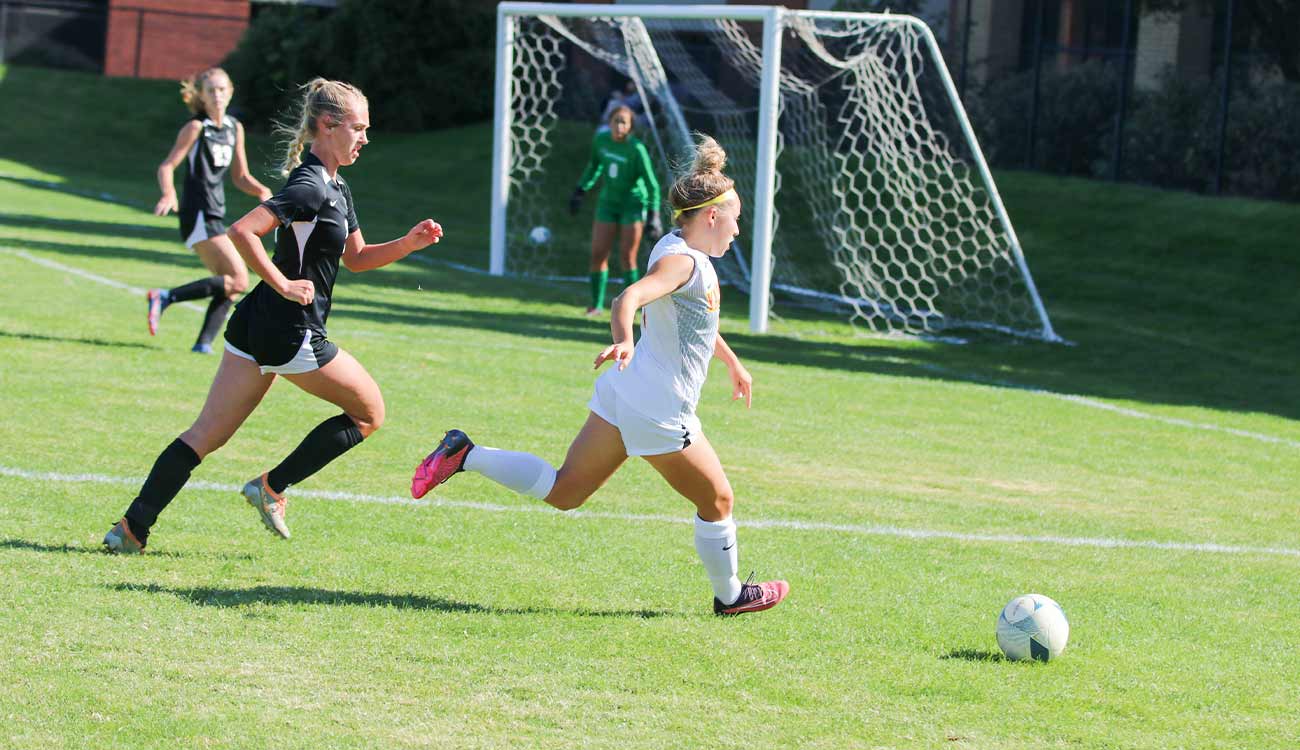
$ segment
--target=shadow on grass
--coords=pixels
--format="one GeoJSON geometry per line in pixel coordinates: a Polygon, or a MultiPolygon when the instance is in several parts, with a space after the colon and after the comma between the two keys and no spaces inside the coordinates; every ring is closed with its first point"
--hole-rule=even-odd
{"type": "MultiPolygon", "coordinates": [[[[1232,203],[1188,202],[1178,195],[1032,177],[1009,180],[1022,207],[1017,218],[1025,243],[1039,249],[1031,263],[1049,310],[1061,310],[1062,331],[1077,347],[977,338],[968,346],[876,344],[872,339],[846,342],[841,322],[826,320],[836,340],[727,333],[727,340],[743,360],[784,364],[948,382],[981,383],[1116,400],[1264,414],[1300,421],[1300,380],[1287,334],[1300,319],[1295,294],[1296,266],[1283,251],[1257,252],[1256,247],[1290,247],[1285,213],[1266,204],[1249,204],[1249,211],[1270,210],[1266,231],[1237,240],[1232,203]],[[1061,205],[1081,196],[1118,215],[1102,241],[1093,204],[1063,213],[1061,205]],[[1137,198],[1171,204],[1153,227],[1150,212],[1120,210],[1137,198]],[[1229,289],[1227,307],[1201,293],[1205,289],[1229,289]],[[1088,262],[1080,263],[1080,237],[1090,237],[1088,262]],[[1198,234],[1205,225],[1231,227],[1205,237],[1198,234]]],[[[607,321],[579,317],[587,294],[582,284],[558,285],[465,273],[435,262],[481,256],[485,238],[471,230],[421,254],[436,264],[405,263],[354,279],[342,274],[335,318],[345,341],[347,318],[500,332],[540,340],[565,340],[603,346],[608,340],[607,321]],[[574,315],[541,315],[507,309],[520,301],[573,305],[574,315]],[[390,290],[436,289],[427,303],[399,304],[386,299],[390,290]],[[443,294],[464,294],[473,300],[452,308],[443,294]]],[[[8,244],[45,252],[156,263],[198,270],[200,264],[184,254],[113,246],[114,238],[172,238],[171,229],[139,224],[52,219],[27,213],[0,215],[0,222],[20,229],[73,228],[95,245],[16,239],[8,244]]],[[[396,197],[407,185],[389,180],[382,165],[402,164],[401,156],[376,159],[377,152],[350,177],[361,204],[390,219],[365,226],[372,242],[398,236],[415,217],[396,197]]],[[[28,157],[48,172],[67,175],[71,185],[115,173],[99,161],[67,160],[61,152],[43,152],[28,157]]],[[[466,194],[486,193],[481,174],[467,172],[448,182],[456,188],[423,196],[422,204],[462,206],[466,194]]],[[[485,155],[491,129],[461,132],[456,143],[485,155]]],[[[744,316],[745,296],[728,292],[724,294],[724,316],[732,321],[744,316]]],[[[45,71],[12,71],[5,86],[27,77],[35,90],[45,71]]],[[[39,189],[64,190],[49,182],[14,180],[39,189]]],[[[389,154],[408,154],[416,141],[406,139],[389,154]]],[[[162,130],[140,143],[165,142],[162,130]]],[[[84,79],[85,86],[101,86],[103,81],[84,79]]],[[[816,319],[798,311],[790,317],[816,319]]]]}
{"type": "Polygon", "coordinates": [[[163,594],[179,597],[199,606],[234,607],[257,604],[288,605],[308,604],[334,606],[363,606],[459,613],[508,615],[567,614],[585,617],[607,617],[650,618],[672,615],[672,612],[651,609],[611,610],[536,608],[503,608],[424,595],[353,592],[295,586],[259,586],[248,588],[230,588],[210,587],[174,588],[156,585],[118,584],[109,587],[121,591],[163,594]]]}
{"type": "MultiPolygon", "coordinates": [[[[8,538],[0,540],[0,549],[9,549],[47,553],[109,555],[105,548],[99,545],[87,546],[60,544],[62,545],[47,544],[20,539],[8,538]]],[[[171,551],[151,551],[143,558],[174,558],[178,559],[213,558],[228,560],[254,560],[253,555],[246,553],[236,554],[214,553],[193,554],[171,551]]]]}
{"type": "Polygon", "coordinates": [[[946,660],[958,659],[967,661],[988,663],[993,662],[1005,662],[1009,661],[1002,652],[984,649],[956,649],[944,654],[940,658],[946,660]]]}
{"type": "Polygon", "coordinates": [[[112,193],[79,187],[70,182],[54,182],[40,179],[23,177],[10,174],[0,174],[0,180],[9,182],[26,187],[50,191],[63,195],[69,195],[104,202],[134,207],[134,203],[112,193]]]}
{"type": "Polygon", "coordinates": [[[81,344],[95,346],[121,348],[159,349],[160,347],[135,342],[113,341],[94,338],[87,338],[56,336],[40,334],[13,332],[0,330],[0,338],[6,338],[22,340],[81,344]]]}
{"type": "MultiPolygon", "coordinates": [[[[1267,413],[1300,420],[1300,400],[1287,397],[1300,383],[1294,371],[1270,371],[1202,357],[1171,344],[1127,345],[1117,339],[1090,347],[1067,347],[1039,342],[984,341],[966,346],[930,345],[900,347],[894,343],[863,340],[849,343],[727,331],[726,341],[742,360],[947,382],[958,382],[1156,403],[1193,405],[1226,410],[1267,413]]],[[[347,320],[354,319],[380,324],[404,324],[423,329],[432,326],[494,332],[525,337],[537,342],[560,340],[590,344],[596,352],[609,341],[608,322],[572,315],[456,307],[438,303],[422,306],[373,297],[344,297],[332,316],[341,339],[347,340],[347,320]]],[[[496,287],[500,280],[481,280],[482,287],[496,287]]]]}
{"type": "MultiPolygon", "coordinates": [[[[196,256],[183,254],[179,252],[169,252],[132,247],[82,243],[69,243],[46,240],[34,240],[23,238],[11,238],[2,241],[4,245],[11,248],[38,252],[50,252],[67,255],[101,259],[117,259],[136,262],[153,263],[165,266],[183,266],[194,270],[194,276],[204,272],[203,266],[196,256]]],[[[104,235],[95,235],[95,239],[103,239],[104,235]]],[[[181,243],[177,242],[177,248],[182,247],[181,243]]]]}
{"type": "Polygon", "coordinates": [[[181,236],[176,228],[167,228],[144,224],[92,221],[77,219],[67,219],[25,214],[2,212],[0,216],[0,226],[7,226],[68,232],[87,235],[107,235],[159,241],[171,241],[181,245],[181,236]]]}
{"type": "MultiPolygon", "coordinates": [[[[966,346],[921,344],[906,346],[871,339],[843,341],[728,332],[725,338],[742,360],[947,382],[962,382],[1158,404],[1189,405],[1229,411],[1266,413],[1300,421],[1300,401],[1292,397],[1300,383],[1296,369],[1281,366],[1276,359],[1251,366],[1227,356],[1212,356],[1174,341],[1126,337],[1122,331],[1078,329],[1079,346],[1067,347],[1037,342],[981,340],[966,346]]],[[[443,267],[407,264],[371,272],[356,280],[344,277],[331,323],[341,341],[346,341],[348,319],[388,325],[438,326],[474,332],[491,331],[537,341],[571,341],[599,348],[609,341],[608,321],[583,318],[573,289],[507,279],[488,278],[443,267]],[[522,294],[531,302],[574,304],[572,315],[511,310],[522,294]],[[425,302],[394,301],[385,293],[391,289],[413,290],[416,286],[438,291],[425,302]],[[463,294],[476,300],[472,305],[449,301],[441,293],[463,294]]],[[[196,260],[179,253],[106,245],[15,239],[7,242],[17,248],[94,258],[111,258],[198,269],[196,260]]]]}

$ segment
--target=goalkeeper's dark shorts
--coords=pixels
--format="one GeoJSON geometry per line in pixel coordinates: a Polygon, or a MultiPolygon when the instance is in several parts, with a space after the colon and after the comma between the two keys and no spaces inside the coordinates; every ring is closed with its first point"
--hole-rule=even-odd
{"type": "Polygon", "coordinates": [[[602,194],[597,203],[595,214],[595,221],[605,223],[627,225],[645,221],[647,208],[643,199],[634,195],[620,200],[608,200],[602,194]]]}

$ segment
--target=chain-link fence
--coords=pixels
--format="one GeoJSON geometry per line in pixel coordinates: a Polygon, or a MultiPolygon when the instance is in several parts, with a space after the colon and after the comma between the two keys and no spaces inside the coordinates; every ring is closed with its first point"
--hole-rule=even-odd
{"type": "Polygon", "coordinates": [[[1021,3],[956,0],[947,25],[948,57],[986,154],[996,166],[1146,183],[1164,187],[1300,201],[1300,52],[1300,4],[1262,0],[1025,0],[1021,3]]]}

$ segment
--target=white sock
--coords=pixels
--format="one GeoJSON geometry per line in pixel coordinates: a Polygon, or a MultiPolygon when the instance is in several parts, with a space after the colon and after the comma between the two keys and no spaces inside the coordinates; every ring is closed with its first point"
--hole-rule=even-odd
{"type": "Polygon", "coordinates": [[[541,499],[548,495],[555,483],[556,471],[548,462],[532,454],[502,450],[476,445],[469,453],[464,463],[464,469],[478,473],[515,491],[541,499]]]}
{"type": "Polygon", "coordinates": [[[697,515],[695,519],[695,546],[698,554],[705,567],[717,599],[728,606],[739,598],[741,591],[741,583],[737,575],[738,568],[736,530],[735,524],[731,517],[715,522],[705,521],[697,515]]]}

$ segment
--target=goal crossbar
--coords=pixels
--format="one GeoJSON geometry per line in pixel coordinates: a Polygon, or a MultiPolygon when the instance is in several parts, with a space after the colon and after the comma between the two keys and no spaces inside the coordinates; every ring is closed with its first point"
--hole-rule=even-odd
{"type": "MultiPolygon", "coordinates": [[[[516,22],[523,18],[584,19],[588,18],[699,21],[746,21],[762,24],[761,66],[759,70],[754,198],[748,212],[753,218],[748,263],[744,265],[750,294],[750,329],[759,333],[767,331],[772,288],[787,289],[789,284],[774,283],[771,276],[774,227],[774,194],[777,188],[778,120],[781,115],[781,77],[782,33],[789,17],[819,21],[869,21],[881,25],[908,27],[918,35],[930,56],[939,62],[935,68],[970,154],[970,165],[978,174],[990,209],[1005,232],[1010,262],[1016,267],[1030,298],[1037,325],[1035,330],[1025,331],[973,321],[957,321],[981,328],[987,328],[1059,342],[1040,298],[1013,227],[931,30],[922,20],[910,16],[819,11],[792,11],[779,6],[714,5],[616,5],[503,2],[498,5],[490,254],[489,272],[497,276],[506,273],[507,249],[507,207],[511,199],[512,140],[516,22]]],[[[838,301],[855,304],[851,294],[838,301]]],[[[809,292],[810,296],[834,297],[823,293],[809,292]]],[[[877,305],[876,310],[890,309],[889,304],[877,305]]]]}

